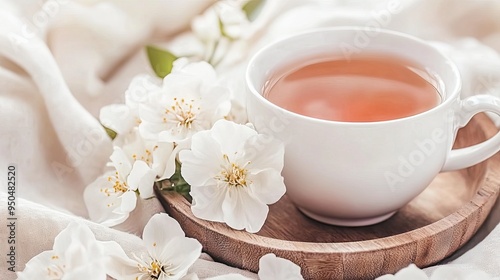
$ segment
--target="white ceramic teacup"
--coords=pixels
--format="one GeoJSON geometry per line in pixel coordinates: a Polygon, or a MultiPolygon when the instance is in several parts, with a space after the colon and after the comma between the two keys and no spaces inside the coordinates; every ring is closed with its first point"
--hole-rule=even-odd
{"type": "Polygon", "coordinates": [[[500,134],[480,144],[462,149],[452,150],[458,129],[466,125],[473,115],[486,110],[500,115],[500,99],[487,95],[472,96],[464,100],[460,100],[461,79],[456,65],[439,51],[422,40],[400,33],[382,30],[376,31],[353,27],[323,29],[299,34],[278,41],[260,50],[250,61],[247,69],[246,80],[248,86],[247,109],[249,119],[261,133],[271,135],[285,142],[285,164],[283,172],[288,196],[303,213],[312,218],[329,224],[349,226],[369,225],[385,220],[423,191],[439,172],[459,169],[474,165],[488,158],[500,150],[500,134]],[[394,120],[374,122],[342,122],[317,119],[287,111],[268,101],[262,94],[263,87],[276,69],[307,58],[337,55],[351,56],[359,53],[380,53],[399,57],[419,63],[437,88],[443,99],[438,106],[417,115],[394,120]],[[368,40],[361,45],[357,43],[362,32],[368,40]]]}

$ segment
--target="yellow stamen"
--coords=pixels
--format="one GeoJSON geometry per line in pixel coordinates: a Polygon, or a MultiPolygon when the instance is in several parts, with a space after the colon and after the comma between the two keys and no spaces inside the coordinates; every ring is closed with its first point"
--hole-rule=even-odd
{"type": "Polygon", "coordinates": [[[152,260],[149,266],[149,267],[144,266],[140,264],[138,264],[138,268],[141,272],[145,273],[151,277],[153,279],[159,279],[162,273],[168,276],[173,276],[174,274],[168,271],[168,268],[171,267],[171,264],[162,265],[158,260],[152,260]]]}
{"type": "Polygon", "coordinates": [[[222,165],[222,171],[214,178],[220,181],[226,182],[230,187],[246,187],[248,183],[246,178],[248,171],[246,167],[250,162],[249,160],[245,165],[241,167],[237,164],[230,161],[228,156],[224,153],[223,158],[226,162],[226,165],[222,165]]]}
{"type": "Polygon", "coordinates": [[[167,116],[163,117],[163,122],[167,122],[167,120],[172,120],[177,122],[177,127],[184,127],[190,129],[197,116],[197,113],[202,109],[198,106],[195,110],[193,104],[195,101],[194,99],[186,100],[182,97],[180,101],[176,98],[174,98],[174,104],[165,110],[165,115],[171,115],[169,119],[167,116]]]}

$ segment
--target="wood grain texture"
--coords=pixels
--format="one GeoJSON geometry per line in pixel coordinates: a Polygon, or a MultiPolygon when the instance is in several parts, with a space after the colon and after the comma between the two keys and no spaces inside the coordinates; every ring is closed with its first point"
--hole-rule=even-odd
{"type": "MultiPolygon", "coordinates": [[[[487,161],[463,170],[439,174],[426,190],[391,218],[381,223],[371,226],[353,228],[332,226],[317,222],[306,217],[297,210],[285,195],[280,201],[270,207],[270,212],[267,220],[261,231],[255,234],[233,230],[224,224],[205,221],[194,217],[191,211],[189,202],[178,194],[157,191],[157,195],[168,213],[177,219],[188,236],[198,239],[203,245],[204,250],[216,260],[233,266],[257,272],[260,257],[268,253],[274,253],[278,256],[289,259],[300,266],[305,279],[372,279],[383,274],[394,273],[411,263],[423,267],[436,263],[453,253],[471,238],[487,217],[498,196],[500,183],[500,155],[497,154],[487,161]]],[[[463,147],[478,143],[491,136],[498,130],[485,115],[481,114],[473,118],[467,127],[460,130],[455,147],[463,147]]]]}

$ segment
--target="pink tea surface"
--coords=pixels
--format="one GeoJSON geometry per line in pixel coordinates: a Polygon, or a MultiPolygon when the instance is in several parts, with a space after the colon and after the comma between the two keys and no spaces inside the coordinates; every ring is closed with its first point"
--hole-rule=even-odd
{"type": "Polygon", "coordinates": [[[440,104],[441,97],[435,87],[415,71],[415,67],[399,58],[370,56],[356,58],[349,60],[330,60],[308,63],[288,68],[293,70],[286,72],[278,73],[269,80],[264,89],[264,96],[273,103],[287,110],[310,117],[328,120],[348,122],[369,122],[391,120],[411,116],[428,110],[440,104]]]}

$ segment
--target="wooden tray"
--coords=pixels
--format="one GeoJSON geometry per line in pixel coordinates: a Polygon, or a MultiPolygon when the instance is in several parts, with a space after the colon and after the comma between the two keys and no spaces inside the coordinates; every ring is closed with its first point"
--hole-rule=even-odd
{"type": "MultiPolygon", "coordinates": [[[[304,279],[372,279],[383,274],[394,273],[411,263],[423,267],[436,263],[453,253],[470,239],[485,220],[495,202],[499,192],[500,173],[500,155],[498,154],[487,161],[472,167],[458,171],[439,174],[427,189],[390,219],[377,225],[353,228],[326,225],[307,218],[294,207],[286,196],[270,207],[270,213],[262,230],[255,234],[232,230],[224,224],[205,221],[194,217],[191,211],[189,202],[178,194],[156,191],[166,211],[177,219],[188,236],[198,239],[203,245],[204,250],[216,260],[233,266],[257,272],[259,258],[267,253],[274,253],[278,256],[286,258],[301,266],[304,279]]],[[[495,133],[497,129],[486,116],[481,114],[473,118],[467,127],[460,130],[456,143],[456,147],[468,146],[482,141],[495,133]]]]}

